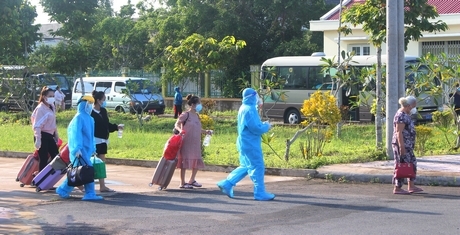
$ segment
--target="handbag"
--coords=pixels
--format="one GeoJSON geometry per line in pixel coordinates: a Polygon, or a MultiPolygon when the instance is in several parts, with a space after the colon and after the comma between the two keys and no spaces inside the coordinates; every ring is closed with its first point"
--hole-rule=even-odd
{"type": "Polygon", "coordinates": [[[83,185],[94,182],[94,169],[93,167],[88,165],[85,160],[81,157],[76,157],[75,159],[70,166],[68,171],[67,172],[67,181],[68,186],[72,186],[74,187],[83,185]],[[83,161],[84,165],[82,163],[83,161]]]}
{"type": "MultiPolygon", "coordinates": [[[[173,130],[173,134],[178,135],[180,133],[174,126],[173,130]]],[[[185,125],[189,117],[189,112],[187,112],[187,117],[183,124],[184,125],[185,125]]]]}
{"type": "Polygon", "coordinates": [[[397,163],[395,169],[395,178],[413,178],[416,176],[413,163],[397,163]]]}
{"type": "Polygon", "coordinates": [[[103,179],[107,177],[106,172],[106,166],[105,162],[104,162],[99,158],[96,156],[92,156],[94,157],[91,157],[92,164],[94,169],[94,179],[103,179]]]}

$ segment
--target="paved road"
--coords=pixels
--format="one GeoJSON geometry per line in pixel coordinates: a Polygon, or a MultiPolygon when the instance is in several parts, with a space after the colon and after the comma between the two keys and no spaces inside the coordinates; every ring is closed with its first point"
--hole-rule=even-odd
{"type": "Polygon", "coordinates": [[[35,193],[32,188],[20,188],[14,180],[17,162],[0,158],[0,164],[6,167],[0,173],[0,234],[242,234],[460,234],[460,193],[458,187],[436,187],[424,186],[425,192],[412,195],[391,195],[392,186],[387,184],[349,183],[335,183],[317,179],[312,180],[282,177],[270,177],[266,187],[278,196],[272,202],[259,202],[252,199],[252,188],[249,181],[245,180],[235,190],[236,199],[227,198],[214,186],[216,181],[226,175],[222,173],[200,172],[205,189],[181,190],[174,186],[164,192],[147,187],[143,180],[139,180],[139,175],[145,175],[144,179],[150,176],[152,169],[109,165],[109,174],[112,178],[110,186],[120,192],[104,195],[106,200],[97,202],[85,202],[80,200],[82,195],[75,190],[72,200],[59,200],[53,192],[35,193]]]}

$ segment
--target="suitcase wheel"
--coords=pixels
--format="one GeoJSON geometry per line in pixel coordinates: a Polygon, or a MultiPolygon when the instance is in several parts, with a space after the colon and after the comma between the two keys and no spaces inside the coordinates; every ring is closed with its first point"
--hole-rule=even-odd
{"type": "Polygon", "coordinates": [[[16,178],[16,182],[19,182],[19,178],[16,178]]]}
{"type": "Polygon", "coordinates": [[[151,183],[149,183],[149,187],[152,187],[154,185],[151,183]]]}
{"type": "Polygon", "coordinates": [[[20,186],[20,187],[24,187],[25,184],[21,183],[20,186]]]}
{"type": "Polygon", "coordinates": [[[161,191],[164,189],[166,189],[166,187],[162,188],[164,187],[158,187],[158,190],[161,191]]]}
{"type": "Polygon", "coordinates": [[[41,190],[40,186],[39,188],[38,186],[35,191],[38,192],[42,191],[41,190]]]}

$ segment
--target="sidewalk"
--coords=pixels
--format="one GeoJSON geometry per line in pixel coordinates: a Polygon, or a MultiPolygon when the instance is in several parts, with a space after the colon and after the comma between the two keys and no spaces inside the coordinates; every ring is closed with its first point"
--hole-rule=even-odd
{"type": "MultiPolygon", "coordinates": [[[[317,178],[332,179],[339,180],[342,176],[344,180],[361,182],[384,183],[392,183],[392,176],[394,168],[393,160],[389,161],[381,161],[352,164],[344,164],[325,166],[317,169],[317,178]]],[[[460,155],[440,155],[438,156],[429,156],[417,158],[417,177],[416,184],[427,185],[460,186],[460,155]]]]}
{"type": "MultiPolygon", "coordinates": [[[[286,180],[290,180],[296,177],[311,178],[318,178],[332,180],[361,182],[382,183],[392,183],[393,165],[393,160],[389,161],[380,161],[363,163],[330,165],[321,167],[315,170],[309,169],[288,169],[266,168],[266,180],[269,182],[286,180]]],[[[439,156],[430,156],[418,158],[417,170],[417,184],[426,185],[460,186],[460,155],[441,155],[439,156]]],[[[152,161],[121,159],[107,158],[109,179],[113,173],[109,172],[113,170],[118,174],[124,172],[133,172],[127,177],[147,182],[152,173],[158,162],[152,161]]],[[[225,178],[228,172],[235,168],[231,166],[217,166],[209,165],[203,170],[198,173],[201,183],[215,186],[218,180],[225,178]]],[[[12,168],[17,171],[27,155],[26,153],[10,152],[4,152],[0,151],[0,163],[8,163],[13,164],[12,168]]],[[[178,179],[178,171],[172,180],[178,179]]],[[[14,177],[17,172],[12,172],[10,177],[14,177]]],[[[170,184],[174,185],[175,181],[170,184]]]]}

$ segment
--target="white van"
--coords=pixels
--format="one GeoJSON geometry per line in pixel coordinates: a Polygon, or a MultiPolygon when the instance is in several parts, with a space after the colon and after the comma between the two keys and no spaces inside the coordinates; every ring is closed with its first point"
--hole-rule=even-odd
{"type": "MultiPolygon", "coordinates": [[[[146,78],[127,77],[83,77],[83,80],[85,95],[90,95],[95,90],[104,92],[106,96],[106,108],[109,110],[114,110],[120,112],[126,112],[128,111],[132,113],[141,112],[141,110],[158,115],[164,113],[165,105],[163,97],[157,91],[159,90],[151,85],[146,78]],[[135,90],[129,90],[129,95],[125,94],[126,89],[128,83],[134,83],[135,90]]],[[[82,86],[78,77],[74,83],[72,97],[72,107],[76,107],[78,99],[82,96],[82,86]]]]}

